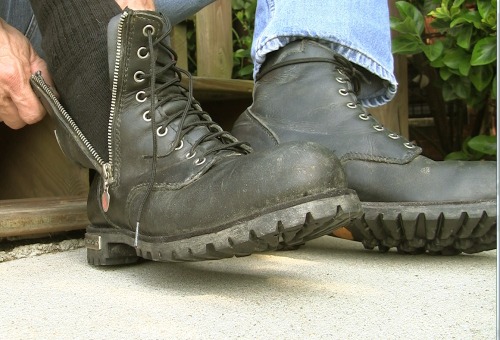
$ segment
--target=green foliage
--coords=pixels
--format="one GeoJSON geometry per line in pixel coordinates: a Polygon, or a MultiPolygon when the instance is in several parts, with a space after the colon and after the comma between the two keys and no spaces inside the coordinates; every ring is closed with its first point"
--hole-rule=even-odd
{"type": "MultiPolygon", "coordinates": [[[[232,78],[237,79],[252,79],[253,73],[253,64],[250,53],[253,38],[254,24],[257,0],[232,0],[233,31],[233,65],[232,78]]],[[[196,29],[195,20],[191,18],[186,21],[187,27],[188,66],[188,70],[194,75],[197,75],[196,54],[196,29]]]]}
{"type": "Polygon", "coordinates": [[[461,151],[453,152],[449,154],[445,157],[445,160],[480,160],[482,159],[491,160],[495,159],[496,153],[497,152],[496,148],[497,144],[496,140],[496,136],[479,135],[475,137],[467,139],[463,144],[461,151]]]}
{"type": "Polygon", "coordinates": [[[393,53],[410,54],[424,53],[432,67],[438,69],[442,81],[441,85],[444,99],[450,101],[457,99],[463,100],[467,105],[478,110],[484,107],[490,98],[496,98],[496,33],[497,29],[496,18],[497,0],[444,0],[440,1],[430,0],[422,1],[398,1],[396,5],[400,17],[391,17],[391,28],[400,33],[393,41],[393,53]],[[425,17],[431,18],[431,26],[435,32],[433,37],[425,33],[426,22],[425,17]]]}
{"type": "Polygon", "coordinates": [[[248,79],[252,79],[253,69],[253,65],[250,54],[253,37],[255,13],[257,1],[255,0],[232,0],[233,22],[233,65],[233,78],[248,79]]]}

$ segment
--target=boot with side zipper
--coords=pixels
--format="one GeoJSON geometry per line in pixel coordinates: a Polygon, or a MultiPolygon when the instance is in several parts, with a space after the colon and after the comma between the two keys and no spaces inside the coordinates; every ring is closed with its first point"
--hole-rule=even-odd
{"type": "Polygon", "coordinates": [[[247,144],[239,141],[216,125],[192,97],[191,84],[187,90],[180,85],[182,73],[191,80],[191,75],[175,66],[176,57],[167,40],[171,27],[168,20],[155,12],[126,10],[121,15],[112,19],[108,26],[108,46],[112,97],[108,134],[108,155],[99,155],[57,99],[40,74],[32,76],[32,85],[58,126],[57,134],[60,145],[66,155],[86,167],[99,171],[89,191],[88,213],[91,224],[87,229],[86,242],[89,264],[100,265],[131,263],[143,258],[159,261],[196,261],[247,255],[256,252],[291,246],[325,234],[348,223],[362,212],[356,193],[346,187],[346,180],[338,160],[325,148],[313,143],[290,143],[265,152],[253,152],[247,144]]]}
{"type": "Polygon", "coordinates": [[[394,247],[406,253],[456,254],[462,252],[473,253],[496,248],[496,162],[436,162],[420,155],[421,149],[398,135],[384,128],[363,108],[357,97],[361,89],[363,76],[349,61],[319,43],[309,40],[302,40],[291,43],[268,56],[258,75],[254,90],[254,102],[237,120],[232,131],[236,137],[248,141],[255,150],[267,150],[291,141],[307,141],[319,143],[329,148],[339,157],[346,172],[349,188],[356,190],[364,210],[364,216],[336,236],[360,241],[369,249],[376,247],[385,252],[394,247]]]}

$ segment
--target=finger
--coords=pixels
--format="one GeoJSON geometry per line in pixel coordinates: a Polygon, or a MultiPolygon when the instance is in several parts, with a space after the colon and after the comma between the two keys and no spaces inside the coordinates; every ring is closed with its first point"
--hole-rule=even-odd
{"type": "Polygon", "coordinates": [[[45,110],[33,91],[30,85],[29,80],[30,75],[29,70],[16,69],[11,71],[9,81],[10,86],[7,90],[13,103],[16,107],[19,118],[27,124],[33,124],[41,120],[45,114],[45,110]]]}
{"type": "Polygon", "coordinates": [[[31,73],[33,74],[39,71],[40,71],[46,83],[50,85],[53,89],[55,87],[50,73],[48,69],[48,67],[45,61],[41,58],[33,51],[32,57],[30,61],[31,69],[31,73]]]}
{"type": "Polygon", "coordinates": [[[4,98],[0,104],[0,122],[2,121],[8,126],[13,129],[19,129],[25,126],[26,124],[19,116],[17,108],[11,100],[4,98]]]}

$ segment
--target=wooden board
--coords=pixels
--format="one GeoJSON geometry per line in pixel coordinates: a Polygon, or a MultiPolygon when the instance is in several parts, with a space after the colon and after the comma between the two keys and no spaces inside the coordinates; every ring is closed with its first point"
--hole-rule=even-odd
{"type": "Polygon", "coordinates": [[[86,199],[82,197],[65,198],[57,198],[5,200],[0,201],[0,237],[6,237],[28,235],[44,234],[65,231],[84,229],[88,224],[86,209],[86,199]]]}
{"type": "Polygon", "coordinates": [[[230,79],[232,75],[233,59],[232,28],[231,5],[231,0],[218,0],[205,7],[196,14],[196,35],[197,73],[199,76],[223,78],[230,79]]]}
{"type": "Polygon", "coordinates": [[[43,121],[34,125],[25,127],[19,130],[13,130],[0,123],[0,199],[8,199],[63,196],[85,196],[88,190],[88,170],[79,167],[64,156],[55,139],[52,122],[46,117],[43,121]]]}
{"type": "Polygon", "coordinates": [[[193,77],[194,95],[195,98],[200,101],[210,101],[233,100],[243,99],[248,100],[252,98],[253,85],[253,81],[248,80],[225,79],[205,77],[193,77]]]}

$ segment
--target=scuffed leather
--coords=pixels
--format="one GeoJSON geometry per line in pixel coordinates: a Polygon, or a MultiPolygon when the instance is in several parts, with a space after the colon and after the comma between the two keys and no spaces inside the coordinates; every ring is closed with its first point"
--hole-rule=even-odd
{"type": "Polygon", "coordinates": [[[421,149],[417,147],[410,149],[403,144],[409,142],[401,137],[394,139],[388,137],[390,130],[377,131],[373,126],[380,124],[370,116],[366,121],[358,116],[364,112],[362,108],[349,108],[346,104],[357,102],[353,93],[343,96],[338,91],[342,89],[352,89],[351,82],[343,83],[336,80],[344,78],[335,65],[327,62],[294,63],[292,61],[307,58],[334,58],[334,53],[327,48],[313,41],[301,40],[290,44],[269,56],[261,71],[262,76],[256,83],[254,89],[254,102],[237,120],[232,131],[237,138],[249,141],[255,150],[265,150],[290,141],[312,141],[326,146],[339,157],[346,172],[349,188],[354,189],[362,201],[385,202],[427,202],[492,200],[496,198],[496,162],[434,162],[420,155],[421,149]]]}
{"type": "MultiPolygon", "coordinates": [[[[347,183],[339,161],[328,149],[313,143],[290,143],[264,153],[244,154],[229,150],[210,153],[202,164],[196,165],[195,160],[218,141],[203,142],[195,148],[196,156],[190,159],[186,157],[197,140],[208,131],[205,126],[196,127],[184,136],[182,148],[166,155],[172,148],[180,122],[178,118],[171,123],[165,136],[158,136],[158,153],[154,186],[142,210],[140,221],[140,233],[144,236],[162,237],[166,240],[182,239],[191,236],[217,231],[229,224],[248,219],[268,211],[310,200],[312,195],[320,196],[338,189],[345,190],[347,183]]],[[[146,46],[147,41],[142,32],[144,26],[150,24],[155,27],[155,36],[169,30],[169,26],[163,27],[161,18],[153,12],[131,11],[125,22],[121,50],[123,54],[119,61],[119,70],[116,109],[111,138],[113,161],[113,182],[109,188],[111,198],[108,212],[104,212],[101,205],[102,181],[98,176],[92,185],[88,203],[88,217],[94,226],[107,227],[111,226],[134,232],[141,206],[151,179],[152,155],[153,150],[151,124],[143,120],[143,113],[151,108],[149,101],[142,103],[136,101],[137,91],[147,90],[149,86],[134,81],[133,74],[137,71],[151,72],[149,59],[140,59],[137,55],[138,48],[146,46]]],[[[185,102],[170,101],[156,111],[156,121],[160,123],[173,112],[177,112],[185,106],[185,102]]],[[[109,26],[110,63],[114,63],[117,45],[116,36],[117,21],[112,20],[109,26]]],[[[160,53],[158,58],[166,63],[170,61],[168,54],[160,53]]],[[[171,72],[159,80],[168,80],[176,75],[171,72]]],[[[183,91],[179,88],[167,90],[178,94],[183,91]]],[[[188,121],[195,121],[196,117],[188,117],[188,121]]]]}
{"type": "MultiPolygon", "coordinates": [[[[101,168],[99,164],[90,153],[81,140],[77,136],[72,128],[66,120],[61,115],[58,111],[57,107],[53,101],[38,83],[31,79],[30,83],[33,90],[52,119],[55,123],[56,127],[55,134],[57,141],[62,151],[68,158],[86,168],[90,168],[101,171],[101,168]]],[[[39,76],[43,79],[43,75],[39,76]]]]}

